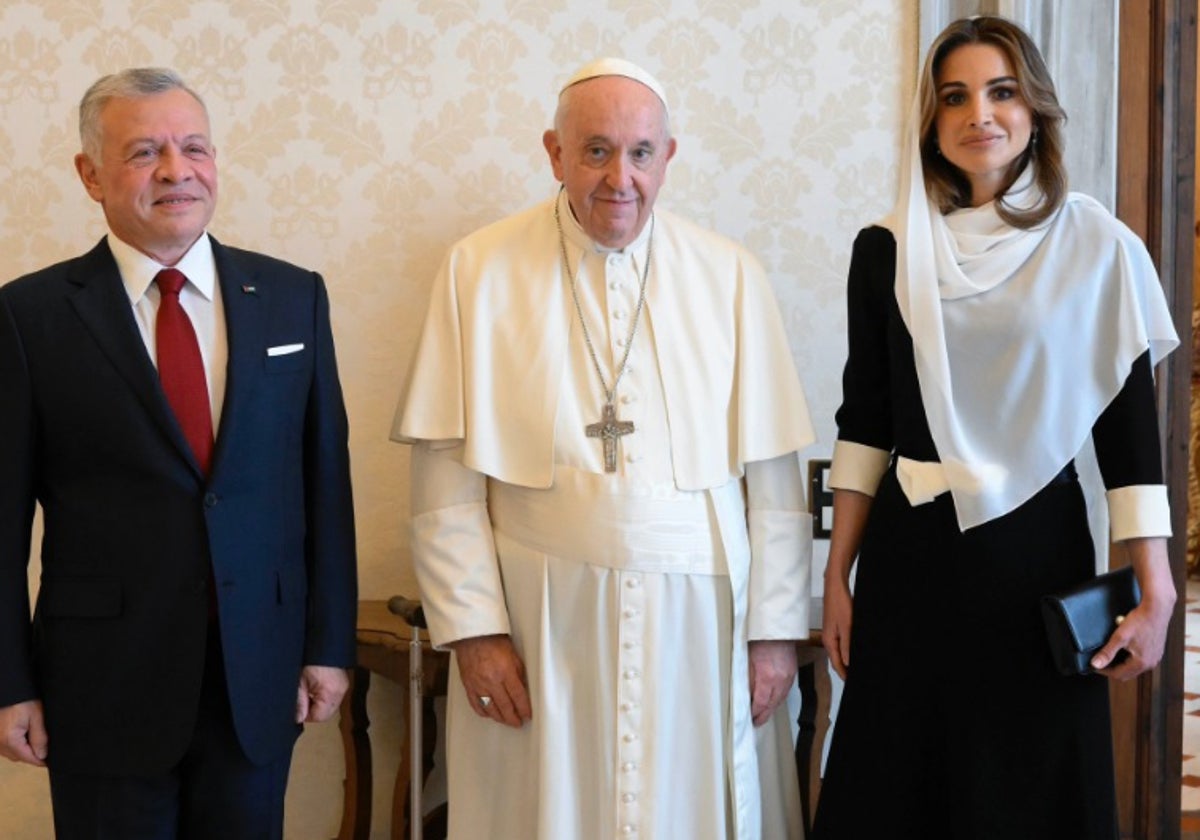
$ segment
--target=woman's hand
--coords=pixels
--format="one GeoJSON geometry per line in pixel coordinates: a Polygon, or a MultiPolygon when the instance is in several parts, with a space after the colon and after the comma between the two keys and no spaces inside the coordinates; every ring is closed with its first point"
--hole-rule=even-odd
{"type": "Polygon", "coordinates": [[[1167,555],[1166,540],[1162,538],[1137,538],[1118,543],[1128,552],[1142,591],[1142,602],[1124,618],[1105,645],[1092,657],[1091,666],[1104,676],[1121,681],[1127,681],[1155,667],[1162,658],[1168,628],[1176,600],[1176,593],[1167,555]],[[1129,656],[1117,665],[1112,662],[1123,649],[1129,656]]]}
{"type": "Polygon", "coordinates": [[[873,501],[871,496],[851,490],[835,489],[833,499],[833,520],[829,556],[824,578],[822,641],[833,668],[844,681],[848,675],[853,606],[853,600],[850,590],[850,574],[859,550],[873,501]]]}
{"type": "Polygon", "coordinates": [[[846,678],[850,662],[849,655],[853,607],[853,599],[847,584],[839,578],[826,576],[823,609],[822,641],[833,668],[844,681],[846,678]]]}

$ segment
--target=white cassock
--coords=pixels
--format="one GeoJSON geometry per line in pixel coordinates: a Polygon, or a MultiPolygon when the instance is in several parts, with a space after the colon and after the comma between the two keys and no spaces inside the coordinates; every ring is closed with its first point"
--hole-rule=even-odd
{"type": "MultiPolygon", "coordinates": [[[[802,836],[793,748],[799,697],[795,689],[770,722],[755,730],[750,720],[747,641],[808,637],[811,529],[796,452],[814,437],[774,299],[758,262],[735,243],[657,210],[646,299],[617,395],[617,415],[637,429],[617,443],[617,472],[605,474],[603,445],[584,430],[599,419],[605,397],[580,330],[549,201],[476,232],[454,246],[443,265],[391,436],[413,447],[413,557],[432,638],[439,645],[479,635],[510,633],[526,667],[534,718],[518,731],[474,715],[457,674],[451,675],[447,744],[451,839],[580,840],[626,837],[699,840],[788,840],[802,836]]],[[[602,250],[590,241],[558,198],[581,306],[601,368],[610,383],[629,336],[652,225],[621,252],[602,250]]]]}

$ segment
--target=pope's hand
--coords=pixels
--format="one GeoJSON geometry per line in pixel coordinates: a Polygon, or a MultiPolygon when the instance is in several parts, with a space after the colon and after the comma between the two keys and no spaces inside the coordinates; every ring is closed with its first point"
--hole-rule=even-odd
{"type": "Polygon", "coordinates": [[[508,635],[490,635],[459,640],[450,645],[455,654],[461,678],[471,705],[477,714],[518,729],[533,716],[526,684],[524,665],[508,635]]]}
{"type": "Polygon", "coordinates": [[[786,640],[765,640],[749,642],[749,672],[753,723],[758,727],[767,722],[776,709],[787,697],[795,681],[798,667],[795,641],[786,640]]]}

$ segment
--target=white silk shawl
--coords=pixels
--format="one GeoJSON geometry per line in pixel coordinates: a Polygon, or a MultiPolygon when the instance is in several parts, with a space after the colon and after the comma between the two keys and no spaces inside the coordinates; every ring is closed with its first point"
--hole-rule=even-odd
{"type": "MultiPolygon", "coordinates": [[[[964,531],[1015,510],[1049,481],[1084,445],[1097,418],[1122,388],[1135,360],[1149,349],[1154,364],[1179,343],[1156,271],[1142,241],[1092,198],[1071,192],[1055,214],[1035,230],[1016,229],[1001,222],[993,203],[943,216],[926,194],[917,134],[921,104],[916,96],[909,117],[896,207],[884,223],[897,242],[895,294],[902,318],[912,337],[921,397],[946,484],[953,497],[959,528],[964,531]]],[[[1015,206],[1031,206],[1039,199],[1031,172],[1025,171],[1006,197],[1015,206]]]]}

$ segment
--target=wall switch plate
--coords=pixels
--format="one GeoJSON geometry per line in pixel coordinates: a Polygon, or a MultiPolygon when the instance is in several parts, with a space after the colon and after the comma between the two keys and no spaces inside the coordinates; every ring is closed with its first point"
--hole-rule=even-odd
{"type": "Polygon", "coordinates": [[[808,461],[809,501],[809,508],[813,518],[813,539],[830,539],[833,515],[833,490],[828,484],[831,466],[831,461],[827,459],[812,459],[808,461]]]}

